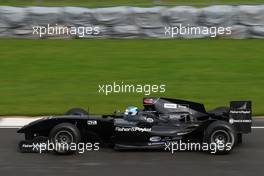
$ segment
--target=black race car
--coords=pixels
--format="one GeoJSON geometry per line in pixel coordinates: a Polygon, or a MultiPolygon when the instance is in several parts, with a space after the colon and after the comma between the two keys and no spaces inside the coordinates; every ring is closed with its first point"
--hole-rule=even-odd
{"type": "MultiPolygon", "coordinates": [[[[170,144],[174,144],[179,141],[188,143],[211,144],[223,145],[224,147],[215,151],[214,153],[228,153],[238,144],[242,142],[242,134],[251,132],[252,117],[251,116],[251,101],[232,101],[229,107],[220,107],[210,111],[206,112],[204,105],[199,103],[184,100],[165,98],[146,97],[143,100],[144,109],[140,110],[136,115],[127,114],[116,112],[111,115],[90,115],[85,110],[78,108],[74,108],[70,110],[63,116],[52,116],[31,122],[18,130],[18,133],[25,133],[25,140],[20,142],[19,146],[20,152],[32,152],[34,143],[51,141],[57,144],[88,142],[99,142],[100,146],[111,147],[117,150],[133,149],[167,149],[170,144]]],[[[67,150],[53,149],[58,153],[68,153],[72,152],[68,147],[67,150]]],[[[36,146],[34,150],[38,150],[36,146]]]]}

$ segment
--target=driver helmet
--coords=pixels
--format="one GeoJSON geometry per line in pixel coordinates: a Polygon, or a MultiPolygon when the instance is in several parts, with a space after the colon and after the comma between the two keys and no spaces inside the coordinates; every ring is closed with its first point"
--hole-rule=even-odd
{"type": "Polygon", "coordinates": [[[139,110],[137,107],[133,106],[128,106],[130,107],[127,107],[124,114],[126,115],[130,115],[133,116],[138,115],[136,114],[140,111],[139,110]]]}

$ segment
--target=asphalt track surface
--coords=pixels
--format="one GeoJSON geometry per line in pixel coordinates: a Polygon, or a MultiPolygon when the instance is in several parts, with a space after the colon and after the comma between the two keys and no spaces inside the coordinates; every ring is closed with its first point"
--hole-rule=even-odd
{"type": "MultiPolygon", "coordinates": [[[[191,175],[202,176],[211,175],[215,176],[219,175],[224,176],[229,175],[233,176],[254,175],[263,175],[264,169],[264,140],[263,136],[264,132],[264,128],[252,128],[252,134],[244,135],[243,144],[237,147],[228,155],[212,155],[201,152],[177,152],[173,154],[166,152],[153,151],[149,152],[145,151],[140,151],[118,152],[111,149],[101,149],[96,152],[87,152],[83,154],[63,156],[59,156],[51,153],[42,154],[34,153],[21,153],[17,152],[17,143],[24,138],[22,135],[16,133],[16,129],[0,129],[0,176],[10,175],[23,176],[56,176],[61,175],[74,176],[81,175],[90,176],[98,175],[133,176],[140,175],[144,176],[153,175],[161,176],[174,175],[191,175]]],[[[255,120],[253,126],[264,127],[264,119],[262,120],[255,120]]]]}

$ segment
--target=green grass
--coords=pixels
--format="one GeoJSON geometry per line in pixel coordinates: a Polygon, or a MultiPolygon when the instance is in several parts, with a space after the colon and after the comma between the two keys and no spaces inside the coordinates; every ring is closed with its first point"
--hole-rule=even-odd
{"type": "Polygon", "coordinates": [[[0,5],[21,6],[81,6],[90,7],[111,6],[129,5],[138,6],[150,6],[159,4],[162,5],[193,5],[226,4],[253,4],[264,3],[264,0],[210,0],[155,0],[102,0],[22,0],[0,0],[0,5]]]}
{"type": "Polygon", "coordinates": [[[0,115],[8,115],[23,114],[28,115],[61,114],[71,107],[89,107],[91,113],[110,113],[117,109],[123,109],[128,105],[141,105],[143,94],[133,94],[125,93],[105,95],[98,93],[98,85],[117,81],[132,84],[166,84],[166,92],[152,95],[188,99],[204,103],[208,109],[218,106],[228,105],[230,100],[253,100],[254,115],[264,114],[264,70],[264,40],[133,40],[37,40],[15,39],[0,39],[0,115]]]}

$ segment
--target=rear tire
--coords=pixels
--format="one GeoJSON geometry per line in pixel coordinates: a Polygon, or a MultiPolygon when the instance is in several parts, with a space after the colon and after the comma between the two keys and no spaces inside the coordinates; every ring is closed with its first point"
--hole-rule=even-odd
{"type": "Polygon", "coordinates": [[[59,154],[71,154],[76,152],[77,151],[72,151],[69,146],[73,143],[77,146],[78,144],[81,140],[81,136],[80,132],[77,127],[70,123],[62,123],[57,125],[50,131],[49,137],[50,141],[54,144],[54,151],[59,154]],[[69,147],[67,148],[63,148],[62,145],[65,144],[69,147]],[[60,146],[62,147],[57,147],[60,146]]]}
{"type": "Polygon", "coordinates": [[[213,154],[226,154],[232,151],[237,141],[237,135],[232,125],[225,121],[215,121],[210,124],[205,131],[204,136],[204,140],[208,145],[216,147],[214,148],[208,148],[210,149],[209,152],[213,154]]]}
{"type": "Polygon", "coordinates": [[[81,108],[73,108],[69,110],[64,114],[67,115],[88,115],[88,112],[81,108]]]}

